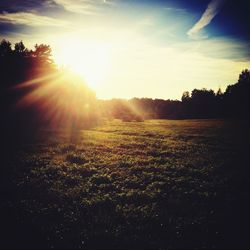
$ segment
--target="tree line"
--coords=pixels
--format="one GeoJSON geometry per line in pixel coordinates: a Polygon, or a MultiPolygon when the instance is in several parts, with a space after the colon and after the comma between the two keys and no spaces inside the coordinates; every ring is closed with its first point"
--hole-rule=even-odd
{"type": "Polygon", "coordinates": [[[217,92],[203,88],[201,89],[194,89],[191,93],[187,91],[184,92],[180,100],[169,100],[145,98],[135,98],[128,100],[112,99],[114,100],[101,101],[105,111],[106,116],[118,118],[127,121],[136,120],[138,121],[146,119],[209,119],[213,118],[232,119],[250,119],[250,114],[249,110],[250,106],[250,71],[247,68],[240,73],[237,83],[228,86],[223,94],[220,88],[217,92]]]}
{"type": "MultiPolygon", "coordinates": [[[[62,72],[58,69],[53,60],[51,47],[45,44],[35,45],[34,50],[26,48],[22,41],[15,43],[13,47],[10,42],[4,39],[0,43],[0,64],[1,74],[0,78],[1,104],[2,119],[5,120],[5,126],[9,127],[12,124],[20,124],[17,126],[25,127],[29,124],[34,127],[34,122],[36,127],[42,124],[46,126],[53,117],[60,117],[57,113],[61,113],[61,117],[66,117],[73,120],[73,126],[84,124],[89,116],[93,120],[104,118],[117,118],[126,121],[141,121],[145,119],[208,119],[212,118],[249,119],[250,116],[248,110],[250,106],[250,100],[249,96],[250,90],[250,72],[247,68],[241,72],[237,83],[228,86],[223,94],[220,89],[216,92],[206,89],[195,89],[190,92],[186,91],[182,95],[181,100],[169,100],[145,98],[135,98],[128,100],[117,99],[107,100],[97,100],[94,94],[87,85],[83,83],[81,88],[77,85],[71,83],[76,81],[76,77],[61,78],[62,72]],[[13,108],[13,105],[17,103],[25,96],[40,88],[53,80],[60,84],[54,84],[41,93],[39,92],[38,98],[21,110],[13,108]],[[43,114],[54,107],[55,109],[53,115],[47,116],[43,114]],[[78,101],[73,104],[69,101],[75,99],[76,95],[78,101]],[[64,87],[71,84],[71,86],[66,92],[64,87]],[[18,85],[25,87],[15,89],[18,85]],[[41,112],[41,105],[45,108],[41,112]],[[56,103],[51,101],[56,99],[56,103]],[[70,117],[67,113],[72,113],[70,117]],[[67,107],[71,106],[71,110],[67,107]]],[[[63,125],[62,119],[58,119],[57,126],[63,125]]]]}
{"type": "Polygon", "coordinates": [[[46,71],[46,74],[55,70],[56,66],[52,59],[52,51],[50,46],[45,44],[36,44],[34,50],[26,48],[22,41],[14,44],[14,48],[12,48],[11,43],[4,39],[0,43],[0,52],[1,84],[1,89],[19,84],[23,82],[32,78],[42,76],[46,71]]]}

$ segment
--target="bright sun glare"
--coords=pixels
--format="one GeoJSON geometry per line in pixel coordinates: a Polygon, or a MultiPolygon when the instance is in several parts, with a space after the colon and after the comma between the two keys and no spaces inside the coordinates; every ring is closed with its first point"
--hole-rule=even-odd
{"type": "Polygon", "coordinates": [[[61,43],[59,43],[54,57],[57,64],[64,67],[68,68],[82,77],[86,82],[89,86],[96,90],[103,80],[107,74],[110,62],[111,53],[109,47],[104,44],[88,41],[87,42],[72,38],[68,38],[66,39],[62,39],[61,43]]]}

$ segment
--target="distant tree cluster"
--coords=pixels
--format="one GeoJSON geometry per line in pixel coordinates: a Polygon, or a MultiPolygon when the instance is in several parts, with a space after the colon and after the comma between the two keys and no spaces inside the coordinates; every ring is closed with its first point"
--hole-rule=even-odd
{"type": "Polygon", "coordinates": [[[134,98],[130,100],[115,99],[109,100],[99,100],[100,106],[103,112],[103,116],[111,118],[120,119],[124,121],[142,121],[146,119],[173,119],[177,118],[180,113],[181,106],[181,102],[179,101],[145,98],[134,98]]]}
{"type": "Polygon", "coordinates": [[[194,89],[189,97],[187,92],[183,94],[182,99],[182,103],[184,115],[187,118],[249,118],[250,116],[249,112],[250,102],[250,72],[247,68],[240,73],[239,77],[238,82],[227,87],[223,94],[220,88],[216,93],[212,90],[208,90],[204,89],[200,90],[194,89]]]}
{"type": "Polygon", "coordinates": [[[122,100],[118,99],[103,101],[101,106],[105,109],[104,115],[121,119],[125,121],[139,121],[145,119],[199,119],[222,118],[230,118],[249,119],[250,115],[249,111],[250,105],[250,71],[246,69],[240,73],[238,82],[232,85],[229,85],[223,94],[220,88],[216,93],[212,90],[202,89],[195,89],[190,93],[186,90],[182,96],[181,101],[175,100],[168,100],[145,98],[134,98],[130,100],[122,100]]]}

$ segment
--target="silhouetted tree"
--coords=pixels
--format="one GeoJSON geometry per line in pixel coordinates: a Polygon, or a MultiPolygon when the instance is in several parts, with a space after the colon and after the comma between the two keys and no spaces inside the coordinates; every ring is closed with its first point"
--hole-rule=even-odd
{"type": "Polygon", "coordinates": [[[215,105],[215,94],[213,90],[207,90],[203,88],[204,89],[198,90],[199,89],[194,89],[191,94],[191,104],[192,112],[195,118],[208,118],[213,117],[215,105]]]}
{"type": "Polygon", "coordinates": [[[250,71],[248,69],[244,69],[246,70],[243,70],[239,76],[239,78],[238,83],[241,84],[249,84],[250,82],[250,71]]]}
{"type": "Polygon", "coordinates": [[[220,87],[216,93],[216,97],[220,99],[223,97],[223,93],[221,89],[220,87]]]}
{"type": "Polygon", "coordinates": [[[35,50],[30,50],[26,48],[22,41],[15,44],[13,50],[10,42],[3,40],[0,43],[0,67],[1,71],[0,88],[0,96],[1,118],[1,129],[8,132],[9,137],[15,138],[17,135],[30,135],[42,126],[70,126],[78,128],[84,125],[89,125],[96,120],[96,114],[95,105],[96,99],[95,95],[82,80],[63,71],[59,71],[55,65],[52,56],[52,51],[50,46],[45,44],[35,45],[35,50]]]}
{"type": "Polygon", "coordinates": [[[10,42],[5,40],[4,38],[0,43],[0,56],[3,57],[9,56],[12,52],[11,45],[11,43],[10,42]]]}
{"type": "Polygon", "coordinates": [[[181,100],[183,101],[181,102],[185,102],[190,100],[190,95],[189,91],[185,91],[182,96],[181,100]]]}
{"type": "Polygon", "coordinates": [[[250,72],[248,69],[244,69],[239,76],[238,82],[236,84],[230,85],[227,87],[224,95],[224,107],[225,113],[227,117],[249,118],[250,117],[249,113],[250,101],[249,94],[250,96],[250,72]]]}
{"type": "Polygon", "coordinates": [[[15,46],[14,49],[15,47],[14,52],[16,53],[21,54],[25,52],[25,47],[22,41],[21,41],[17,43],[15,43],[15,46]]]}
{"type": "Polygon", "coordinates": [[[52,57],[51,59],[52,55],[52,51],[50,46],[49,45],[41,44],[40,45],[36,44],[35,47],[35,51],[33,53],[34,57],[38,58],[39,59],[44,62],[51,63],[53,62],[52,57]]]}

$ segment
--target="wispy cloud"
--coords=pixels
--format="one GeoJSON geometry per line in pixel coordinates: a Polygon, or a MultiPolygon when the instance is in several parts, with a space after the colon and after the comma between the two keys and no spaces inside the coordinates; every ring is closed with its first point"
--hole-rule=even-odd
{"type": "Polygon", "coordinates": [[[55,3],[63,7],[66,10],[75,13],[83,14],[92,15],[98,14],[98,7],[105,4],[110,4],[111,2],[99,0],[98,1],[84,0],[54,0],[55,3]]]}
{"type": "Polygon", "coordinates": [[[191,38],[193,38],[197,37],[197,34],[212,21],[215,16],[219,13],[223,5],[226,1],[227,0],[212,0],[208,5],[205,11],[199,20],[187,33],[191,38]]]}
{"type": "Polygon", "coordinates": [[[187,12],[187,10],[183,8],[179,8],[167,7],[162,8],[168,11],[176,12],[180,12],[185,13],[187,12]]]}
{"type": "Polygon", "coordinates": [[[64,27],[68,25],[69,24],[67,21],[63,20],[55,19],[51,17],[39,15],[35,13],[27,12],[22,12],[12,13],[4,12],[0,14],[0,23],[6,23],[18,25],[38,26],[54,26],[52,27],[64,26],[64,27]]]}
{"type": "Polygon", "coordinates": [[[52,0],[22,0],[20,4],[20,0],[0,0],[0,13],[4,12],[9,12],[13,13],[18,12],[29,12],[37,10],[37,11],[42,12],[47,11],[52,9],[55,10],[60,7],[52,0]]]}
{"type": "Polygon", "coordinates": [[[247,42],[236,39],[223,37],[215,37],[217,38],[212,38],[201,40],[191,40],[187,42],[173,44],[173,48],[177,49],[181,51],[195,54],[199,54],[207,58],[216,59],[221,59],[230,60],[236,62],[246,62],[246,61],[250,62],[250,42],[247,42]]]}

